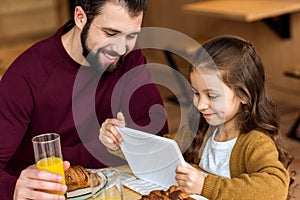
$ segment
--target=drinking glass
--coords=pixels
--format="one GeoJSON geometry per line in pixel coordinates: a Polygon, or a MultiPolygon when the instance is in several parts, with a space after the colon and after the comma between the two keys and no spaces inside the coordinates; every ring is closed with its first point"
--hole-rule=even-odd
{"type": "MultiPolygon", "coordinates": [[[[42,170],[43,170],[61,175],[63,177],[61,183],[65,185],[65,178],[63,162],[62,154],[61,149],[60,138],[59,134],[55,133],[47,133],[39,135],[38,135],[32,138],[34,153],[37,169],[42,170]]],[[[65,193],[64,192],[50,191],[47,190],[48,193],[59,194],[64,195],[65,193]]]]}
{"type": "Polygon", "coordinates": [[[93,199],[98,200],[123,200],[123,190],[121,182],[121,174],[119,170],[112,168],[104,168],[106,169],[93,170],[90,176],[91,186],[91,191],[93,199]],[[99,176],[100,178],[100,187],[99,184],[99,176]]]}

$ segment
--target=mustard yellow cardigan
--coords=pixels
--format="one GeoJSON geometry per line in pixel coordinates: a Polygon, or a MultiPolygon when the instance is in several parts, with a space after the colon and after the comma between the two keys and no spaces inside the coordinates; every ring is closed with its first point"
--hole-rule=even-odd
{"type": "Polygon", "coordinates": [[[230,168],[231,178],[226,178],[211,174],[209,174],[205,179],[203,189],[201,195],[211,200],[215,200],[219,199],[226,200],[283,200],[287,198],[289,183],[289,173],[278,159],[278,152],[274,143],[270,137],[259,131],[252,131],[247,134],[241,134],[238,138],[234,147],[233,148],[230,159],[230,168]]]}

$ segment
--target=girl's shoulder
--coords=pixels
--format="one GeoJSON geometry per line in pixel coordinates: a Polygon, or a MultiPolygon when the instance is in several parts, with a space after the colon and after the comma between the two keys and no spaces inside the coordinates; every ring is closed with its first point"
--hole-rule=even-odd
{"type": "Polygon", "coordinates": [[[274,143],[270,136],[263,132],[256,130],[249,131],[251,132],[241,134],[238,139],[237,142],[238,143],[246,145],[247,144],[256,144],[269,143],[269,141],[273,145],[274,143]]]}
{"type": "Polygon", "coordinates": [[[265,133],[261,131],[255,130],[254,130],[250,131],[251,132],[241,134],[240,137],[251,138],[270,138],[270,136],[265,133]]]}

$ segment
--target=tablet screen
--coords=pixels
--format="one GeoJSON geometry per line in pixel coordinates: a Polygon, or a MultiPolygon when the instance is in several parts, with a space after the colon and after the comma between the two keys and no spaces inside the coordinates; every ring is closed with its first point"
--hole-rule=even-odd
{"type": "Polygon", "coordinates": [[[177,144],[174,140],[162,137],[152,134],[128,128],[120,128],[116,127],[119,131],[123,138],[123,142],[121,144],[121,148],[130,167],[135,176],[139,178],[162,186],[166,188],[170,187],[172,185],[177,185],[175,178],[176,173],[175,172],[176,167],[180,164],[186,165],[185,161],[179,148],[177,144]]]}

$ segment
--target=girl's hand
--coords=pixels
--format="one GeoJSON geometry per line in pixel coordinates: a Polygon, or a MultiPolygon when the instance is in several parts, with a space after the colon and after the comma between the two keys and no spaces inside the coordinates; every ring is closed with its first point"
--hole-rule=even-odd
{"type": "MultiPolygon", "coordinates": [[[[65,199],[64,195],[52,194],[48,193],[42,190],[48,190],[52,191],[65,192],[67,191],[67,186],[60,183],[63,177],[57,174],[41,170],[36,169],[36,165],[32,165],[27,168],[23,170],[17,180],[14,192],[14,200],[40,199],[64,200],[65,199]]],[[[70,162],[64,161],[64,167],[65,171],[70,165],[70,162]]]]}
{"type": "Polygon", "coordinates": [[[114,151],[119,149],[120,148],[119,146],[123,140],[120,134],[115,127],[115,126],[122,127],[120,128],[125,127],[125,120],[123,115],[121,112],[117,113],[117,119],[106,119],[105,122],[103,122],[99,132],[99,140],[109,149],[114,151]]]}
{"type": "Polygon", "coordinates": [[[178,184],[182,189],[184,191],[191,194],[196,194],[201,195],[205,177],[204,176],[201,172],[194,168],[190,165],[188,163],[188,166],[179,165],[176,169],[176,176],[175,178],[178,184]]]}

